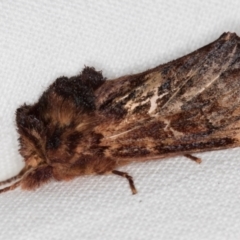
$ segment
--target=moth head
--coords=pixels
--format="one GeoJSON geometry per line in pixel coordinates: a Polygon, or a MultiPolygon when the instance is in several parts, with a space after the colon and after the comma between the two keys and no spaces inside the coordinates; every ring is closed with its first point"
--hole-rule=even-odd
{"type": "Polygon", "coordinates": [[[24,105],[17,109],[16,116],[16,120],[19,136],[20,147],[19,152],[23,157],[27,166],[31,168],[35,168],[40,165],[45,164],[53,166],[56,164],[60,164],[64,165],[69,163],[70,159],[74,158],[76,160],[80,153],[84,152],[89,146],[97,144],[101,136],[92,133],[92,129],[95,123],[95,121],[91,119],[92,115],[86,114],[73,114],[73,108],[65,100],[65,102],[69,107],[58,108],[57,102],[55,105],[56,106],[55,111],[45,111],[48,113],[44,115],[44,110],[39,111],[39,103],[32,105],[24,105]],[[64,109],[64,113],[62,113],[61,109],[64,109]]]}
{"type": "Polygon", "coordinates": [[[35,167],[39,165],[46,164],[50,165],[70,163],[78,158],[80,153],[84,152],[90,145],[94,145],[99,137],[92,137],[92,130],[99,120],[95,116],[95,90],[103,84],[105,80],[100,72],[96,72],[94,68],[85,67],[78,76],[69,78],[63,77],[57,78],[42,95],[36,103],[32,105],[24,105],[17,109],[16,114],[16,120],[19,136],[20,134],[20,153],[24,158],[27,166],[31,167],[35,167]]]}
{"type": "Polygon", "coordinates": [[[82,140],[82,133],[74,128],[74,125],[61,125],[60,122],[56,123],[56,124],[46,119],[46,115],[43,114],[43,110],[39,112],[39,103],[32,105],[24,105],[17,109],[16,115],[16,119],[19,136],[20,147],[19,152],[23,157],[25,162],[25,166],[19,175],[23,175],[21,182],[21,187],[24,189],[34,189],[38,187],[42,184],[48,181],[54,177],[58,180],[64,178],[56,172],[56,168],[61,171],[71,165],[70,159],[78,157],[78,153],[75,152],[78,145],[82,140]]]}

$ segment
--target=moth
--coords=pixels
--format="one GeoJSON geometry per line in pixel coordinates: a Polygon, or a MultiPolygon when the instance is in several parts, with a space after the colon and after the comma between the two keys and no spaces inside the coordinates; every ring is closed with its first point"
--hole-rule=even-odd
{"type": "Polygon", "coordinates": [[[234,33],[224,33],[215,41],[183,57],[138,74],[130,75],[107,81],[102,74],[91,67],[85,67],[79,75],[70,78],[62,77],[55,80],[39,99],[37,103],[30,105],[24,104],[16,110],[16,124],[19,135],[20,153],[24,159],[25,166],[18,175],[0,183],[1,186],[9,184],[0,190],[1,193],[21,186],[22,189],[33,190],[53,179],[59,181],[72,179],[76,177],[91,174],[114,174],[124,177],[128,180],[133,194],[137,192],[132,178],[128,173],[119,171],[118,168],[131,162],[158,159],[180,155],[184,155],[196,161],[201,160],[191,155],[198,152],[238,147],[240,143],[240,38],[234,33]]]}

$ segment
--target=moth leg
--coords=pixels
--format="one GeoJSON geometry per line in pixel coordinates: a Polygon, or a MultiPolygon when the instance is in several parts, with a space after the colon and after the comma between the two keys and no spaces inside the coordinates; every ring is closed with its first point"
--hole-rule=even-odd
{"type": "Polygon", "coordinates": [[[184,154],[184,156],[194,161],[195,161],[195,162],[200,164],[202,162],[201,158],[196,157],[190,154],[184,154]]]}
{"type": "Polygon", "coordinates": [[[113,170],[112,173],[119,176],[124,177],[128,180],[130,188],[131,188],[132,194],[136,194],[137,192],[137,191],[134,184],[133,178],[129,175],[127,174],[129,173],[119,171],[117,170],[113,170]]]}

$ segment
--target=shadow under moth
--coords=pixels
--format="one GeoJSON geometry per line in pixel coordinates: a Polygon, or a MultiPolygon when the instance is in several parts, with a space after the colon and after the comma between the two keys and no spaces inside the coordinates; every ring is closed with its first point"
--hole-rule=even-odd
{"type": "Polygon", "coordinates": [[[133,194],[137,192],[132,177],[127,173],[116,170],[120,167],[134,161],[143,161],[181,155],[197,161],[201,160],[191,155],[198,152],[238,147],[240,144],[240,38],[234,33],[224,33],[220,38],[206,46],[178,59],[138,74],[124,76],[107,82],[103,75],[91,67],[85,67],[80,75],[69,78],[63,77],[57,78],[42,95],[37,103],[30,105],[23,104],[16,112],[16,122],[19,135],[20,153],[24,159],[25,166],[18,175],[1,182],[1,186],[8,184],[0,192],[4,192],[15,188],[19,186],[23,189],[32,190],[53,179],[58,180],[70,180],[76,177],[91,174],[114,174],[124,177],[128,180],[133,194]]]}

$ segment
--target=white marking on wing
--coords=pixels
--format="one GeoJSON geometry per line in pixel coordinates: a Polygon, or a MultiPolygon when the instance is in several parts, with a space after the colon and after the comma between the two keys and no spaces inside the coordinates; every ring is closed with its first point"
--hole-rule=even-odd
{"type": "Polygon", "coordinates": [[[159,97],[158,94],[158,90],[156,87],[154,90],[154,94],[150,99],[150,103],[151,105],[149,110],[148,113],[149,114],[155,110],[157,106],[157,102],[156,102],[159,97]]]}

